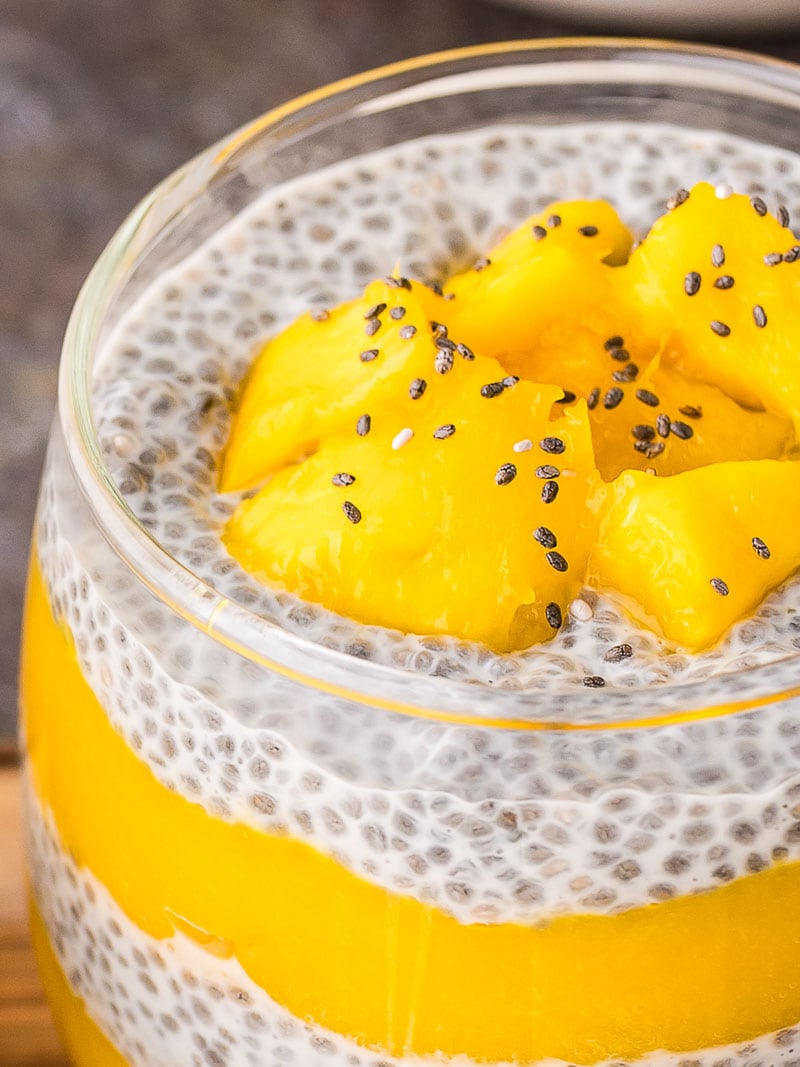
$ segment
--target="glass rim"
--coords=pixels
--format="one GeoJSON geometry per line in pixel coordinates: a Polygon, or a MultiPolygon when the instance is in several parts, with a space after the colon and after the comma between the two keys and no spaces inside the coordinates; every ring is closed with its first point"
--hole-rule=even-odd
{"type": "Polygon", "coordinates": [[[127,253],[134,236],[152,208],[194,171],[219,168],[251,139],[325,101],[343,100],[343,114],[348,110],[348,95],[410,73],[432,74],[439,66],[513,56],[514,52],[544,67],[548,53],[560,57],[560,66],[581,66],[575,59],[562,58],[570,51],[584,51],[588,62],[670,59],[688,61],[692,73],[726,70],[740,75],[743,87],[752,88],[752,80],[777,92],[800,111],[800,66],[740,49],[633,37],[560,37],[500,42],[453,49],[415,57],[344,78],[289,100],[236,130],[180,166],[148,193],[123,221],[98,258],[79,293],[68,322],[61,355],[58,410],[71,466],[102,532],[118,556],[139,581],[168,608],[224,646],[268,670],[323,693],[377,709],[423,719],[505,729],[561,731],[631,729],[722,717],[800,696],[800,667],[796,685],[777,691],[769,681],[778,663],[800,662],[800,652],[755,667],[714,675],[714,701],[703,696],[710,679],[595,690],[577,685],[538,689],[493,689],[450,678],[426,675],[373,662],[324,646],[267,621],[243,605],[229,601],[177,560],[153,537],[131,510],[106,467],[98,442],[91,396],[94,318],[117,271],[131,265],[127,253]],[[608,715],[616,695],[639,699],[645,710],[608,715]],[[470,711],[477,695],[491,692],[491,713],[470,711]],[[569,717],[553,714],[551,706],[555,695],[568,703],[569,717]],[[746,676],[748,696],[742,697],[741,682],[746,676]]]}

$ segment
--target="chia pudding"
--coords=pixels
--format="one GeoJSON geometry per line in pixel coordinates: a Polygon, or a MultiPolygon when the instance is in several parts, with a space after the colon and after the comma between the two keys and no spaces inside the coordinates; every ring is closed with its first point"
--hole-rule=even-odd
{"type": "MultiPolygon", "coordinates": [[[[279,931],[261,955],[170,902],[171,927],[158,924],[121,864],[96,862],[77,798],[73,817],[58,810],[54,783],[47,788],[38,712],[29,712],[28,830],[36,905],[67,984],[127,1063],[140,1067],[419,1063],[647,1064],[651,1067],[761,1067],[800,1064],[800,988],[764,988],[758,1003],[784,998],[785,1010],[735,1020],[725,1005],[709,1006],[707,1023],[630,1024],[636,1039],[621,1039],[630,1005],[593,1041],[591,1009],[579,1008],[575,1042],[513,1037],[527,1028],[508,1009],[460,1031],[428,988],[438,941],[421,927],[452,937],[552,930],[587,950],[571,962],[579,1002],[583,972],[595,979],[590,945],[605,953],[609,988],[641,988],[637,1010],[652,1017],[675,982],[689,999],[702,964],[679,948],[718,921],[709,900],[737,901],[770,872],[780,879],[800,857],[800,699],[791,694],[771,707],[728,714],[684,714],[699,689],[708,708],[748,698],[747,670],[769,667],[773,694],[794,689],[800,633],[800,581],[791,579],[712,649],[693,655],[677,651],[591,588],[574,600],[551,641],[505,655],[463,640],[363,625],[257,581],[226,552],[221,533],[243,494],[219,494],[217,475],[241,381],[264,343],[309,308],[323,312],[390,272],[436,284],[477,261],[509,230],[556,199],[607,199],[641,237],[677,190],[701,180],[766,200],[770,208],[800,219],[800,157],[727,135],[657,124],[596,123],[562,127],[500,126],[416,141],[313,173],[264,195],[141,293],[102,345],[94,368],[93,405],[97,439],[111,478],[148,535],[219,599],[250,613],[253,627],[277,628],[360,674],[400,678],[407,705],[424,708],[432,684],[457,695],[449,712],[415,716],[257,664],[240,649],[216,640],[212,611],[205,633],[154,594],[101,535],[75,482],[57,430],[46,467],[35,536],[44,602],[69,636],[69,656],[116,734],[86,755],[122,744],[159,794],[212,822],[312,853],[320,896],[339,885],[364,891],[364,932],[383,930],[382,967],[403,955],[394,938],[409,937],[415,953],[395,979],[396,1014],[351,1006],[346,993],[324,1000],[320,957],[337,945],[373,960],[358,941],[305,942],[302,915],[290,932],[297,957],[287,965],[279,931]],[[640,963],[633,924],[671,907],[675,957],[640,963]],[[427,1001],[440,1007],[441,1028],[424,1020],[427,1001]]],[[[488,940],[454,955],[442,1000],[484,995],[479,962],[494,961],[485,981],[503,991],[503,958],[488,940]]],[[[732,982],[754,950],[715,949],[732,982]]],[[[341,960],[342,979],[360,999],[380,977],[352,978],[358,964],[341,960]]],[[[774,938],[800,949],[800,931],[775,921],[774,938]]],[[[778,957],[774,941],[764,939],[765,973],[778,957]]],[[[110,810],[130,802],[122,776],[110,810]]],[[[798,890],[789,885],[777,909],[787,911],[798,890]]],[[[175,839],[152,851],[164,864],[175,839]]],[[[740,903],[748,922],[759,904],[740,903]]],[[[181,881],[163,866],[165,887],[181,881]]],[[[218,895],[212,863],[208,895],[218,895]]]]}

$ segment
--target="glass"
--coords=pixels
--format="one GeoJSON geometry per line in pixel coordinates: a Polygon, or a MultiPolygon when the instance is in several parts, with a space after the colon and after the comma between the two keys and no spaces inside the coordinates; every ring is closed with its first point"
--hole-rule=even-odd
{"type": "Polygon", "coordinates": [[[107,247],[80,295],[65,338],[59,405],[43,480],[29,583],[22,671],[23,733],[34,938],[49,996],[74,1065],[380,1064],[454,1056],[485,1063],[777,1064],[794,1062],[800,1006],[800,746],[800,673],[794,652],[780,663],[689,684],[606,692],[558,687],[533,692],[481,686],[379,666],[282,629],[222,596],[164,551],[133,514],[106,469],[89,399],[95,358],[117,323],[151,281],[184,258],[262,193],[326,166],[409,140],[511,122],[563,127],[586,121],[662,122],[741,136],[800,152],[800,77],[793,67],[739,53],[632,41],[516,42],[418,59],[341,83],[278,109],[205,152],[163,183],[136,209],[107,247]]]}

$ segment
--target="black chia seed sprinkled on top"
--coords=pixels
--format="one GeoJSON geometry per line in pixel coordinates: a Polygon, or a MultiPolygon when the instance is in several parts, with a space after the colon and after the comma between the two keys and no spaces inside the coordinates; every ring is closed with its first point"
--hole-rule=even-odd
{"type": "Polygon", "coordinates": [[[591,391],[587,397],[587,409],[592,410],[598,405],[600,394],[600,389],[597,387],[591,391]]]}
{"type": "Polygon", "coordinates": [[[361,351],[359,358],[362,362],[367,363],[376,359],[379,354],[379,350],[376,348],[361,351]]]}
{"type": "Polygon", "coordinates": [[[717,278],[714,282],[714,287],[718,289],[725,290],[732,288],[735,283],[735,279],[728,273],[717,278]]]}
{"type": "Polygon", "coordinates": [[[500,466],[495,475],[495,481],[498,486],[503,486],[508,484],[513,481],[517,474],[517,467],[512,463],[505,463],[500,466]]]}
{"type": "Polygon", "coordinates": [[[406,307],[398,305],[390,309],[389,313],[391,318],[395,320],[400,320],[405,316],[406,312],[406,307]]]}
{"type": "Polygon", "coordinates": [[[661,454],[665,448],[665,443],[662,441],[653,442],[641,441],[636,441],[634,447],[637,451],[645,455],[646,458],[651,459],[661,454]]]}
{"type": "Polygon", "coordinates": [[[405,340],[411,338],[415,335],[417,331],[416,326],[409,324],[402,327],[399,332],[400,337],[405,340]]]}
{"type": "Polygon", "coordinates": [[[557,437],[549,436],[542,439],[539,443],[539,447],[545,452],[551,454],[562,454],[565,450],[566,446],[563,440],[557,437]]]}
{"type": "Polygon", "coordinates": [[[712,587],[719,595],[724,596],[729,595],[729,587],[720,577],[715,577],[709,580],[712,587]]]}
{"type": "Polygon", "coordinates": [[[548,217],[547,222],[548,227],[552,228],[556,228],[561,225],[562,220],[560,215],[556,214],[553,214],[548,217]]]}
{"type": "Polygon", "coordinates": [[[605,680],[600,676],[595,675],[593,676],[587,676],[583,678],[583,685],[589,688],[601,688],[605,686],[605,680]]]}
{"type": "Polygon", "coordinates": [[[788,263],[794,263],[800,256],[800,245],[795,245],[790,250],[783,254],[783,262],[788,263]]]}
{"type": "Polygon", "coordinates": [[[325,309],[316,309],[311,312],[311,317],[314,322],[326,322],[330,317],[330,312],[325,309]]]}
{"type": "Polygon", "coordinates": [[[542,226],[537,224],[533,226],[532,231],[532,235],[535,240],[539,241],[547,236],[547,230],[542,226]]]}
{"type": "Polygon", "coordinates": [[[557,545],[557,539],[554,533],[548,528],[544,526],[539,526],[533,533],[534,539],[546,549],[554,549],[557,545]]]}
{"type": "Polygon", "coordinates": [[[563,619],[561,609],[558,604],[554,602],[549,602],[545,609],[545,617],[547,622],[553,630],[558,630],[562,625],[563,619]]]}
{"type": "Polygon", "coordinates": [[[411,383],[409,387],[409,396],[413,401],[422,397],[427,387],[427,382],[421,378],[415,378],[411,383]]]}
{"type": "Polygon", "coordinates": [[[502,383],[505,388],[509,388],[515,386],[521,379],[517,376],[512,375],[505,377],[502,381],[502,383]]]}
{"type": "Polygon", "coordinates": [[[455,346],[455,351],[464,359],[468,361],[474,361],[475,355],[471,348],[462,343],[457,343],[455,346]]]}
{"type": "Polygon", "coordinates": [[[431,280],[423,282],[424,286],[439,296],[444,296],[444,299],[453,299],[455,294],[449,294],[445,295],[441,285],[435,281],[431,280]]]}
{"type": "Polygon", "coordinates": [[[544,479],[549,479],[558,478],[561,472],[558,467],[548,464],[537,466],[535,473],[537,478],[544,479]]]}
{"type": "Polygon", "coordinates": [[[381,323],[378,318],[372,318],[367,321],[364,330],[367,336],[372,336],[380,329],[381,323]]]}
{"type": "Polygon", "coordinates": [[[679,412],[688,418],[697,419],[702,418],[702,406],[686,405],[679,408],[679,412]]]}
{"type": "Polygon", "coordinates": [[[609,350],[610,357],[615,361],[623,363],[628,361],[630,357],[628,350],[624,348],[616,348],[609,350]]]}
{"type": "Polygon", "coordinates": [[[634,381],[638,375],[639,369],[635,363],[629,362],[621,369],[612,372],[612,380],[619,382],[628,383],[634,381]]]}
{"type": "Polygon", "coordinates": [[[437,336],[437,340],[447,337],[448,332],[448,328],[446,325],[435,320],[430,320],[429,324],[432,332],[437,336]]]}
{"type": "Polygon", "coordinates": [[[750,199],[750,203],[757,215],[764,217],[767,213],[767,206],[763,199],[759,196],[752,196],[750,199]]]}
{"type": "MultiPolygon", "coordinates": [[[[389,288],[400,288],[411,291],[411,282],[405,277],[385,276],[384,281],[389,288]]],[[[427,283],[429,288],[432,288],[433,283],[427,283]]]]}
{"type": "Polygon", "coordinates": [[[758,556],[763,559],[769,559],[771,555],[770,550],[766,544],[761,538],[754,536],[751,541],[752,546],[758,556]]]}
{"type": "Polygon", "coordinates": [[[568,563],[561,553],[554,551],[548,551],[545,555],[547,562],[557,571],[562,573],[568,571],[568,563]]]}
{"type": "Polygon", "coordinates": [[[451,424],[446,424],[439,427],[434,431],[433,436],[436,439],[445,439],[451,437],[456,431],[455,425],[451,424]]]}
{"type": "Polygon", "coordinates": [[[645,424],[637,424],[631,427],[631,432],[634,438],[638,441],[649,442],[655,437],[656,431],[652,426],[645,424]]]}
{"type": "Polygon", "coordinates": [[[699,272],[692,271],[687,273],[684,280],[684,290],[687,296],[694,296],[700,289],[702,280],[699,272]]]}
{"type": "Polygon", "coordinates": [[[611,647],[605,654],[603,658],[605,662],[612,663],[619,663],[625,659],[630,658],[633,654],[633,649],[631,645],[625,642],[611,647]]]}
{"type": "Polygon", "coordinates": [[[762,305],[755,305],[752,310],[752,313],[755,324],[758,328],[764,328],[767,324],[767,317],[762,305]]]}
{"type": "Polygon", "coordinates": [[[356,431],[359,436],[365,436],[370,432],[371,426],[371,418],[369,414],[363,414],[357,419],[356,431]]]}
{"type": "Polygon", "coordinates": [[[558,482],[550,480],[545,483],[542,489],[541,498],[544,504],[551,504],[556,498],[559,491],[558,482]]]}
{"type": "Polygon", "coordinates": [[[711,254],[711,261],[713,266],[719,268],[725,263],[725,254],[723,246],[720,244],[715,244],[712,249],[711,254]]]}
{"type": "Polygon", "coordinates": [[[473,269],[477,272],[479,272],[487,267],[491,265],[491,260],[486,257],[479,257],[473,265],[473,269]]]}
{"type": "Polygon", "coordinates": [[[672,420],[670,424],[670,430],[675,436],[682,440],[687,440],[693,437],[694,429],[685,422],[672,420]]]}
{"type": "Polygon", "coordinates": [[[340,472],[333,475],[332,480],[332,484],[335,486],[348,486],[353,484],[356,480],[354,475],[344,472],[340,472]]]}
{"type": "Polygon", "coordinates": [[[439,347],[437,350],[434,363],[434,367],[437,373],[443,375],[447,373],[452,369],[454,362],[454,358],[452,349],[445,347],[439,347]]]}
{"type": "Polygon", "coordinates": [[[561,397],[554,402],[560,404],[565,404],[573,402],[576,398],[576,394],[568,390],[564,390],[562,397],[561,397]]]}
{"type": "Polygon", "coordinates": [[[659,397],[647,389],[638,389],[635,394],[637,399],[648,406],[657,407],[660,403],[659,397]]]}
{"type": "Polygon", "coordinates": [[[598,227],[591,225],[586,225],[578,228],[578,232],[582,235],[586,237],[592,237],[596,236],[599,232],[598,227]]]}
{"type": "Polygon", "coordinates": [[[656,432],[663,438],[668,437],[670,432],[670,419],[666,414],[661,413],[657,416],[656,423],[656,432]]]}
{"type": "Polygon", "coordinates": [[[673,210],[684,203],[689,199],[690,194],[688,190],[684,188],[681,188],[667,200],[667,205],[668,209],[673,210]]]}
{"type": "Polygon", "coordinates": [[[606,409],[611,410],[617,407],[621,402],[623,400],[624,394],[622,389],[618,387],[613,387],[605,393],[603,400],[603,407],[606,409]]]}
{"type": "Polygon", "coordinates": [[[780,224],[783,228],[788,228],[790,224],[790,215],[788,210],[784,205],[780,205],[777,210],[777,217],[780,224]]]}
{"type": "Polygon", "coordinates": [[[764,264],[770,267],[777,265],[785,258],[780,252],[774,252],[764,255],[763,260],[764,264]]]}
{"type": "Polygon", "coordinates": [[[624,338],[619,335],[613,335],[604,341],[604,347],[606,351],[610,351],[624,347],[624,338]]]}
{"type": "Polygon", "coordinates": [[[369,320],[378,316],[386,310],[387,305],[384,301],[380,303],[377,303],[370,307],[364,315],[364,319],[369,320]]]}
{"type": "Polygon", "coordinates": [[[350,501],[347,500],[342,503],[342,510],[349,521],[354,524],[358,524],[362,518],[362,514],[358,507],[350,501]]]}
{"type": "Polygon", "coordinates": [[[484,384],[480,391],[482,397],[487,398],[493,398],[498,396],[503,393],[506,387],[502,381],[484,384]]]}
{"type": "Polygon", "coordinates": [[[711,330],[720,337],[725,337],[730,336],[731,330],[729,326],[719,320],[712,320],[710,324],[711,330]]]}

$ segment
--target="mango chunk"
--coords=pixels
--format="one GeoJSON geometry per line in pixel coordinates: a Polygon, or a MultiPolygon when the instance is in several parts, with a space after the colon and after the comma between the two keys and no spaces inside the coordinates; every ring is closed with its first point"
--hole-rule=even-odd
{"type": "Polygon", "coordinates": [[[492,250],[489,258],[480,259],[472,269],[453,277],[444,289],[455,297],[447,306],[447,322],[452,332],[480,353],[499,359],[511,373],[522,373],[519,369],[539,348],[548,349],[547,329],[585,327],[593,337],[603,337],[615,332],[616,280],[614,266],[625,261],[634,239],[609,203],[598,201],[557,202],[519,226],[492,250]]]}
{"type": "Polygon", "coordinates": [[[620,274],[628,287],[630,309],[640,317],[652,345],[663,351],[665,358],[691,377],[713,383],[743,405],[784,414],[800,425],[800,317],[797,310],[800,293],[800,253],[791,230],[770,214],[761,199],[735,195],[720,199],[708,182],[696,185],[683,203],[657,221],[620,274]]]}
{"type": "Polygon", "coordinates": [[[621,600],[636,620],[657,631],[675,645],[696,652],[715,643],[734,622],[752,613],[768,593],[776,588],[800,566],[800,542],[792,516],[800,514],[800,463],[768,459],[714,464],[670,477],[658,477],[631,471],[621,474],[610,486],[601,512],[598,534],[587,569],[589,583],[621,600]]]}
{"type": "Polygon", "coordinates": [[[252,498],[242,502],[227,527],[224,539],[231,554],[256,576],[361,621],[423,634],[450,634],[507,652],[553,636],[569,602],[582,586],[595,526],[596,488],[591,440],[585,404],[550,420],[560,389],[510,379],[498,362],[480,358],[459,361],[444,375],[427,372],[428,387],[415,401],[403,387],[393,406],[355,418],[345,432],[326,437],[317,453],[298,466],[280,471],[252,498]]]}
{"type": "Polygon", "coordinates": [[[621,386],[623,397],[613,408],[606,407],[603,400],[608,393],[602,391],[590,415],[597,466],[603,478],[609,481],[626,469],[653,470],[660,475],[669,475],[728,460],[745,459],[782,458],[790,454],[794,446],[793,426],[788,419],[770,413],[745,410],[715,386],[688,378],[656,357],[635,381],[621,386]]]}
{"type": "Polygon", "coordinates": [[[267,343],[245,381],[223,465],[220,490],[227,492],[251,487],[278,468],[315,450],[322,437],[351,425],[360,410],[375,410],[392,402],[401,388],[431,369],[436,350],[430,319],[439,306],[446,307],[446,302],[423,285],[403,279],[385,279],[372,282],[361,297],[328,312],[303,314],[288,328],[267,343]]]}

